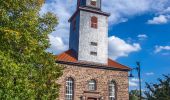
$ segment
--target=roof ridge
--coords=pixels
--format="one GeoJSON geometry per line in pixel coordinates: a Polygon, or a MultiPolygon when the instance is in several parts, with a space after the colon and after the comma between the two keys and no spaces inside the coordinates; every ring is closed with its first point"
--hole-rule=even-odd
{"type": "Polygon", "coordinates": [[[73,49],[69,49],[71,50],[68,50],[58,55],[56,55],[56,62],[67,62],[68,63],[81,64],[79,65],[84,64],[90,65],[99,66],[97,67],[102,66],[108,68],[112,68],[123,69],[132,70],[130,68],[122,64],[120,64],[120,63],[113,60],[109,58],[108,59],[108,64],[96,63],[97,62],[82,61],[77,59],[76,53],[73,49]]]}

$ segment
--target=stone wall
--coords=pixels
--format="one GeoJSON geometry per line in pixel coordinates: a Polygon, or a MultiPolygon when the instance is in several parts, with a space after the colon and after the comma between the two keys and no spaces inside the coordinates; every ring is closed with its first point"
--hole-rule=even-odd
{"type": "Polygon", "coordinates": [[[116,89],[117,87],[116,94],[116,100],[129,100],[128,87],[128,72],[124,71],[118,71],[101,69],[93,68],[82,67],[69,65],[62,65],[66,67],[65,68],[63,76],[58,79],[57,83],[61,84],[60,93],[60,95],[59,100],[65,100],[65,89],[66,79],[70,77],[74,79],[74,100],[80,100],[81,95],[82,96],[85,96],[87,100],[88,97],[93,97],[100,98],[101,96],[104,97],[104,100],[110,100],[108,99],[109,95],[108,86],[108,82],[112,81],[113,79],[116,83],[116,89]],[[88,81],[92,79],[94,79],[97,83],[97,90],[92,92],[88,90],[88,81]]]}

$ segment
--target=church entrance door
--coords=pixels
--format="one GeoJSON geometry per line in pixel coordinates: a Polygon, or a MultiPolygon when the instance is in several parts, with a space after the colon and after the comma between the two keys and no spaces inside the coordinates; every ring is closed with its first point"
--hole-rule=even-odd
{"type": "Polygon", "coordinates": [[[97,98],[88,98],[88,100],[97,100],[97,98]]]}

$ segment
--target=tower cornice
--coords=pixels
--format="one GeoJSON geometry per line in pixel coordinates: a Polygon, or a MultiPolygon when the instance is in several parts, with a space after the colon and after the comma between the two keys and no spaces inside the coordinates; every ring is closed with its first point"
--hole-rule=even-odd
{"type": "Polygon", "coordinates": [[[86,6],[84,7],[79,7],[76,11],[70,18],[68,21],[70,22],[77,14],[80,10],[89,12],[98,14],[106,16],[110,16],[110,13],[104,12],[100,10],[95,10],[97,9],[90,8],[86,6]]]}

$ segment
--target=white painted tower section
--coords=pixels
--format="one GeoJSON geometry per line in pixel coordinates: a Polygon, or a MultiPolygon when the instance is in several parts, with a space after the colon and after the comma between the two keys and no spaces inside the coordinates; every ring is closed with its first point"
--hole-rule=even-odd
{"type": "Polygon", "coordinates": [[[77,54],[77,59],[80,61],[85,61],[97,63],[106,64],[108,63],[108,16],[101,11],[101,0],[93,0],[91,1],[96,1],[96,6],[90,5],[90,1],[92,0],[80,0],[79,2],[81,3],[76,12],[72,17],[70,20],[71,25],[70,26],[70,41],[69,48],[75,50],[77,54]],[[92,28],[91,25],[91,19],[92,17],[96,17],[97,19],[97,28],[92,28]],[[84,8],[86,10],[83,10],[84,8]],[[74,28],[75,26],[76,28],[76,29],[74,28]],[[81,9],[82,7],[83,9],[81,9]],[[75,24],[77,25],[74,25],[75,24]]]}

